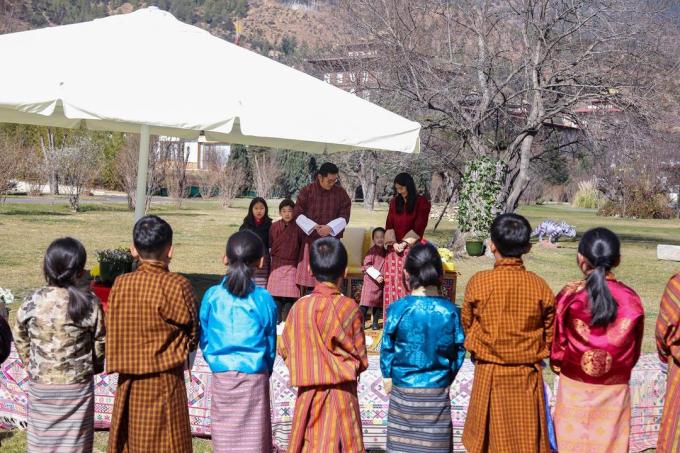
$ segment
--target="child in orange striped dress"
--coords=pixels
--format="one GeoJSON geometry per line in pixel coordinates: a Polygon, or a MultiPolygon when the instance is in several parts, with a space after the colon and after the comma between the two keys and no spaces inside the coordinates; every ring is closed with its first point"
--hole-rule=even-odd
{"type": "Polygon", "coordinates": [[[284,328],[280,352],[290,372],[291,385],[298,388],[288,452],[358,453],[364,452],[360,412],[357,391],[358,376],[369,367],[364,335],[362,327],[363,319],[356,301],[340,293],[339,286],[347,267],[347,252],[339,240],[327,236],[312,243],[310,249],[310,267],[313,275],[318,283],[311,294],[300,299],[293,305],[284,328]]]}

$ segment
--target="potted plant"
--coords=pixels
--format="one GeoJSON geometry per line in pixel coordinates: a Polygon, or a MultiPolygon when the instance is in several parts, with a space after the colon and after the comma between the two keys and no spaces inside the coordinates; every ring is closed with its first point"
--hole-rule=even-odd
{"type": "Polygon", "coordinates": [[[494,218],[500,211],[500,204],[498,200],[502,187],[502,182],[506,167],[503,162],[486,157],[481,157],[468,164],[463,177],[459,199],[458,219],[461,232],[466,236],[466,250],[469,256],[482,256],[485,250],[484,243],[489,236],[489,230],[494,218]]]}
{"type": "Polygon", "coordinates": [[[99,278],[102,283],[109,286],[112,285],[116,277],[125,273],[132,272],[133,257],[128,248],[118,248],[116,249],[108,249],[96,251],[97,259],[99,263],[99,278]]]}
{"type": "Polygon", "coordinates": [[[472,235],[467,238],[465,244],[465,248],[468,255],[475,257],[481,256],[485,254],[485,238],[480,236],[472,235]]]}

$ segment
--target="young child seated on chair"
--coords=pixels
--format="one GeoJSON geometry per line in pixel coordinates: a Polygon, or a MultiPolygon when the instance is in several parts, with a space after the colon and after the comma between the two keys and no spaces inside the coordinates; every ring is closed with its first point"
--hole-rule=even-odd
{"type": "Polygon", "coordinates": [[[364,275],[360,303],[360,308],[363,316],[364,324],[367,319],[369,308],[371,308],[372,316],[372,330],[379,330],[378,319],[381,311],[383,300],[383,290],[384,278],[382,274],[385,260],[385,251],[384,244],[385,230],[379,227],[372,230],[372,241],[373,245],[368,251],[364,259],[362,269],[364,275]]]}

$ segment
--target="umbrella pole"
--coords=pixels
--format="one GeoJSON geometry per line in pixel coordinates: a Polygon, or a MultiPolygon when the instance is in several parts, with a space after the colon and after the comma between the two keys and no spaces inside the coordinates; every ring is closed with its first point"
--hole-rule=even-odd
{"type": "Polygon", "coordinates": [[[149,148],[150,134],[148,125],[142,125],[140,131],[139,150],[139,154],[137,172],[137,179],[135,205],[135,222],[145,215],[146,200],[147,194],[147,182],[148,164],[149,148]]]}

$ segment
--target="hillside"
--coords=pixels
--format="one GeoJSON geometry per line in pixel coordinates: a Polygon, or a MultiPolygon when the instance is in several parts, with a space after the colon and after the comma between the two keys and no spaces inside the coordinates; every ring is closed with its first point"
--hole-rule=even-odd
{"type": "Polygon", "coordinates": [[[300,49],[306,53],[335,46],[348,40],[348,33],[343,33],[337,17],[338,10],[332,1],[312,1],[312,7],[309,2],[264,0],[255,1],[241,0],[166,0],[142,2],[138,1],[124,2],[120,0],[102,1],[68,0],[0,0],[0,33],[4,33],[84,21],[113,14],[128,13],[138,8],[153,5],[170,12],[181,20],[201,27],[220,37],[232,41],[236,39],[235,24],[240,21],[242,28],[241,44],[265,54],[276,49],[287,55],[300,49]]]}
{"type": "Polygon", "coordinates": [[[348,41],[348,33],[344,33],[338,23],[336,7],[326,4],[320,4],[313,8],[298,7],[271,1],[266,1],[250,6],[247,17],[243,19],[243,35],[246,40],[251,41],[264,40],[274,44],[280,44],[285,37],[294,37],[298,45],[305,46],[311,50],[332,47],[348,41]]]}

